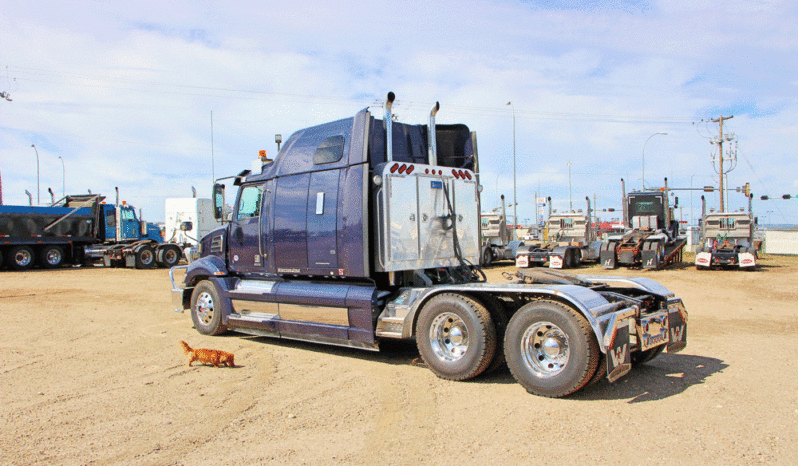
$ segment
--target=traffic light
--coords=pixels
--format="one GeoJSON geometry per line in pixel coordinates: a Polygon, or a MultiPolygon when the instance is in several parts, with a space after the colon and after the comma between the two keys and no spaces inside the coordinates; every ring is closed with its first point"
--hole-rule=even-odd
{"type": "Polygon", "coordinates": [[[744,186],[744,194],[747,196],[751,195],[750,194],[750,183],[746,182],[744,186]]]}
{"type": "Polygon", "coordinates": [[[792,196],[789,194],[784,194],[783,196],[782,194],[782,199],[786,199],[785,200],[791,199],[792,196]]]}
{"type": "Polygon", "coordinates": [[[769,196],[765,195],[764,195],[759,198],[762,200],[768,200],[769,198],[769,196]]]}

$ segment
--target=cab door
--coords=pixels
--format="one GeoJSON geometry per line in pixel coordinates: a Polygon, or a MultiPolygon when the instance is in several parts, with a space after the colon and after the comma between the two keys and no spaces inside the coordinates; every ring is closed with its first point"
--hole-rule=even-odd
{"type": "Polygon", "coordinates": [[[263,185],[245,185],[240,189],[230,226],[230,235],[228,241],[228,262],[232,271],[241,273],[261,271],[263,266],[263,247],[260,238],[260,218],[262,209],[263,191],[263,185]]]}

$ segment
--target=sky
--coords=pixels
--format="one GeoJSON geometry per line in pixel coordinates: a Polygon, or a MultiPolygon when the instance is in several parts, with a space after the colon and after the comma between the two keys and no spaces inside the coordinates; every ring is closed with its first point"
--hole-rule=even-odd
{"type": "Polygon", "coordinates": [[[116,186],[122,199],[141,209],[144,220],[163,221],[166,197],[210,197],[213,179],[248,169],[260,150],[276,155],[275,133],[286,138],[299,129],[351,116],[367,106],[381,119],[381,104],[389,90],[397,94],[394,112],[402,123],[424,124],[433,104],[439,100],[438,124],[463,123],[478,134],[483,211],[499,205],[500,194],[515,205],[519,224],[536,220],[535,196],[551,197],[554,210],[583,209],[589,196],[602,219],[618,218],[622,203],[622,178],[627,190],[668,185],[679,202],[675,217],[691,224],[700,216],[702,194],[709,208],[719,209],[719,194],[689,189],[718,185],[718,148],[710,142],[721,134],[717,119],[722,116],[725,147],[729,210],[747,209],[747,199],[735,189],[750,182],[754,213],[761,223],[798,224],[798,100],[798,3],[791,1],[546,1],[542,0],[314,2],[228,1],[7,1],[0,8],[0,125],[0,169],[3,203],[28,205],[27,189],[35,205],[66,194],[101,193],[113,201],[116,186]]]}

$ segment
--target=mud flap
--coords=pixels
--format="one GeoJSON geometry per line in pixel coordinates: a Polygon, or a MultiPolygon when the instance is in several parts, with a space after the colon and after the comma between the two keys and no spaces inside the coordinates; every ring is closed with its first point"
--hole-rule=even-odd
{"type": "Polygon", "coordinates": [[[615,269],[617,266],[616,259],[616,255],[614,250],[600,250],[600,260],[602,268],[609,269],[615,269]]]}
{"type": "Polygon", "coordinates": [[[526,255],[517,255],[516,258],[515,263],[516,261],[516,267],[521,267],[525,268],[529,267],[529,257],[526,255]]]}
{"type": "Polygon", "coordinates": [[[661,265],[657,252],[656,248],[641,251],[641,256],[643,268],[648,269],[659,269],[661,265]]]}
{"type": "Polygon", "coordinates": [[[550,255],[549,260],[549,267],[551,268],[555,268],[560,269],[564,268],[563,265],[564,262],[562,257],[558,255],[550,255]]]}
{"type": "Polygon", "coordinates": [[[686,346],[686,332],[687,316],[683,306],[680,301],[678,304],[670,305],[669,308],[669,341],[666,348],[668,353],[675,353],[683,350],[686,346]]]}
{"type": "Polygon", "coordinates": [[[624,319],[616,324],[610,343],[607,348],[607,355],[606,359],[607,367],[607,377],[609,382],[613,382],[629,372],[631,368],[630,339],[630,331],[629,327],[630,319],[624,319]]]}

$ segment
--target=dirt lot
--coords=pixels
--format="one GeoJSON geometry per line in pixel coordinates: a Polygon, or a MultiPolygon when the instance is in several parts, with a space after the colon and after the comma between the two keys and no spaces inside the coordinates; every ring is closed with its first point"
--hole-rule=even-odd
{"type": "MultiPolygon", "coordinates": [[[[665,354],[613,384],[604,381],[568,399],[546,399],[527,394],[505,369],[470,382],[447,382],[414,363],[418,355],[413,345],[392,343],[378,353],[235,335],[208,338],[194,331],[189,315],[171,311],[168,272],[92,268],[52,271],[0,272],[0,464],[382,464],[386,465],[429,464],[798,464],[798,387],[797,258],[769,257],[758,272],[725,271],[699,272],[690,267],[664,271],[617,270],[609,274],[639,274],[659,281],[682,297],[690,314],[687,350],[677,354],[665,354]],[[238,368],[189,367],[179,345],[181,339],[196,347],[216,348],[235,353],[238,368]]],[[[500,272],[514,267],[490,268],[490,280],[501,281],[500,272]]],[[[605,273],[595,266],[584,273],[605,273]]]]}

